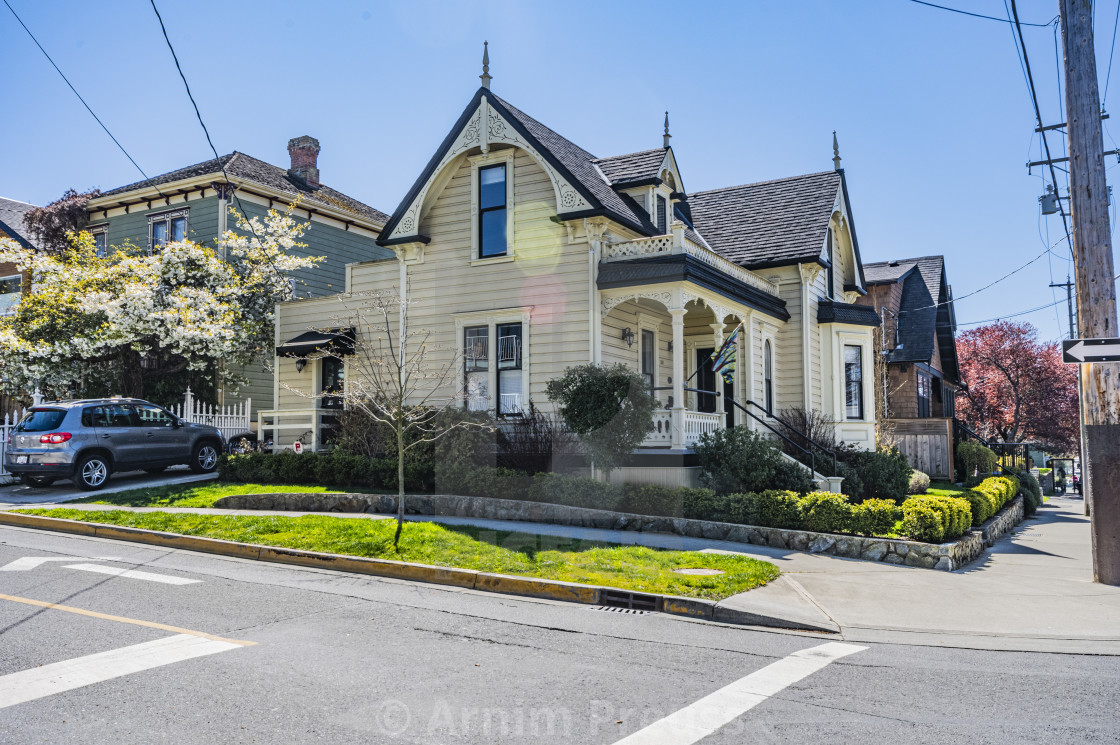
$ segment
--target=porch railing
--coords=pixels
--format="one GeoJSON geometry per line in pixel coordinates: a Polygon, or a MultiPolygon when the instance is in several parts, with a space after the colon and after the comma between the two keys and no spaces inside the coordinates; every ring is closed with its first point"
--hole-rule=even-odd
{"type": "Polygon", "coordinates": [[[611,244],[604,247],[601,262],[623,261],[658,256],[685,254],[705,263],[723,273],[775,297],[779,296],[778,286],[757,274],[734,263],[708,248],[691,241],[684,234],[685,226],[679,221],[673,224],[672,232],[668,235],[656,236],[611,244]]]}
{"type": "MultiPolygon", "coordinates": [[[[703,434],[714,432],[720,429],[725,415],[721,412],[713,413],[684,410],[679,412],[683,416],[681,424],[685,446],[693,446],[698,442],[703,434]]],[[[643,447],[669,447],[672,443],[673,417],[679,411],[673,410],[658,410],[653,413],[653,428],[642,443],[643,447]]]]}
{"type": "Polygon", "coordinates": [[[323,435],[331,426],[335,418],[342,412],[338,409],[285,409],[285,410],[258,411],[258,440],[264,450],[270,449],[274,452],[280,449],[290,449],[294,441],[300,441],[306,450],[317,451],[324,447],[323,435]],[[279,446],[282,441],[287,444],[279,446]]]}

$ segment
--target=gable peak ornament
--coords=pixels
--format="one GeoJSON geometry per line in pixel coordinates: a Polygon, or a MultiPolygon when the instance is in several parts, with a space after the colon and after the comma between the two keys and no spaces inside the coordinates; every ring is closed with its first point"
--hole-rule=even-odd
{"type": "Polygon", "coordinates": [[[489,90],[492,77],[489,73],[488,41],[484,41],[483,68],[483,72],[480,76],[482,88],[489,90]]]}
{"type": "Polygon", "coordinates": [[[669,118],[668,111],[666,111],[664,121],[663,147],[667,148],[670,147],[670,140],[672,136],[669,130],[669,118]]]}
{"type": "Polygon", "coordinates": [[[834,129],[833,134],[833,156],[834,170],[838,171],[842,170],[841,163],[841,159],[839,155],[838,140],[834,129]]]}

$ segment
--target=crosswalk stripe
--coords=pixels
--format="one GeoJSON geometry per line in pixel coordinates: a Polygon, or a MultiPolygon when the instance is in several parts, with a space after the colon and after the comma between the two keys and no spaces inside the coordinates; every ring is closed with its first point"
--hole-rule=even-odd
{"type": "Polygon", "coordinates": [[[21,671],[0,677],[0,709],[138,672],[185,660],[240,648],[239,644],[203,638],[186,633],[21,671]]]}
{"type": "Polygon", "coordinates": [[[151,581],[175,585],[185,585],[202,582],[200,580],[157,574],[134,570],[85,563],[81,564],[63,565],[67,569],[73,569],[135,579],[151,581]]]}
{"type": "Polygon", "coordinates": [[[779,692],[842,657],[862,651],[868,647],[836,642],[829,643],[798,651],[726,686],[682,709],[618,741],[615,745],[692,745],[779,692]]]}

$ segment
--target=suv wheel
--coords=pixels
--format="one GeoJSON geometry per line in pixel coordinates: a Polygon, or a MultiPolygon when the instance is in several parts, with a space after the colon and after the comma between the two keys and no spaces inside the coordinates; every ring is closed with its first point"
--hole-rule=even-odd
{"type": "Polygon", "coordinates": [[[75,480],[80,488],[84,490],[96,490],[102,488],[108,480],[112,469],[107,457],[95,454],[87,456],[80,461],[75,473],[75,480]]]}
{"type": "Polygon", "coordinates": [[[33,488],[45,488],[53,484],[55,480],[53,477],[24,475],[20,478],[24,484],[33,488]]]}
{"type": "Polygon", "coordinates": [[[202,442],[194,447],[191,459],[190,466],[191,470],[196,473],[209,473],[215,470],[220,452],[213,442],[202,442]]]}

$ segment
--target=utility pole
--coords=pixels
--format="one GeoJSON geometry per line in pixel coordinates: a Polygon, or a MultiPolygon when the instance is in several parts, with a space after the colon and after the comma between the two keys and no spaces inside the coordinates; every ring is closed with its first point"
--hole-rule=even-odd
{"type": "MultiPolygon", "coordinates": [[[[1071,205],[1080,338],[1118,337],[1117,312],[1107,190],[1104,167],[1101,116],[1094,45],[1091,0],[1060,0],[1069,149],[1071,205]]],[[[1089,363],[1079,365],[1085,458],[1082,465],[1084,495],[1090,508],[1094,580],[1107,585],[1120,585],[1120,363],[1089,363]]]]}
{"type": "Polygon", "coordinates": [[[1056,288],[1060,287],[1065,289],[1067,294],[1067,304],[1069,320],[1069,327],[1068,338],[1073,339],[1077,338],[1075,331],[1075,327],[1073,305],[1073,290],[1075,286],[1068,276],[1066,283],[1050,283],[1049,288],[1056,288]]]}

